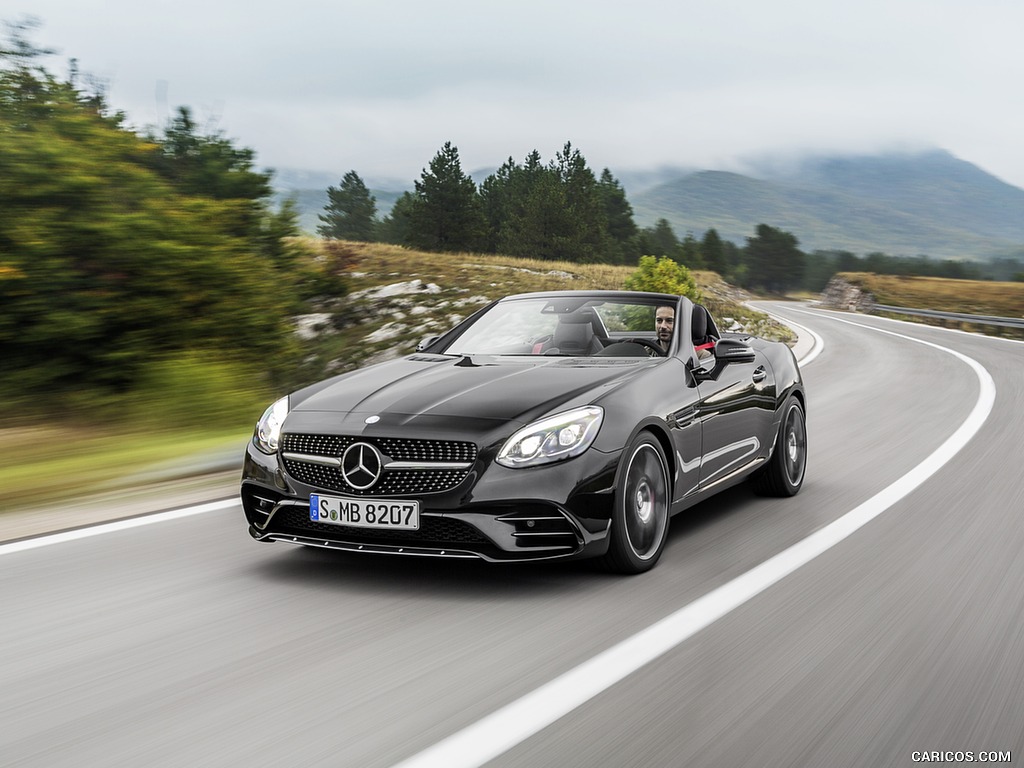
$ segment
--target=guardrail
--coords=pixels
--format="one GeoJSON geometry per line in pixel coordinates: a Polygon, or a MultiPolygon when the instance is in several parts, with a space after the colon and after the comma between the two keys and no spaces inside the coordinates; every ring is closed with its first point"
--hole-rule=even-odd
{"type": "Polygon", "coordinates": [[[1020,329],[1024,329],[1024,318],[1011,318],[995,316],[979,315],[890,306],[886,305],[875,304],[872,311],[881,311],[914,316],[928,317],[957,322],[993,325],[1020,329]]]}

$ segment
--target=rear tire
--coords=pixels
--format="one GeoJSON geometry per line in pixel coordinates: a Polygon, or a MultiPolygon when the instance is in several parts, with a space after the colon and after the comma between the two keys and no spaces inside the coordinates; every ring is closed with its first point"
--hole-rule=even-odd
{"type": "Polygon", "coordinates": [[[755,492],[764,496],[787,497],[792,496],[799,492],[805,476],[807,453],[806,425],[803,407],[797,398],[792,396],[786,401],[772,456],[768,464],[751,478],[751,483],[755,492]]]}
{"type": "Polygon", "coordinates": [[[604,556],[602,562],[607,569],[617,573],[636,574],[650,570],[657,562],[664,548],[669,527],[670,483],[667,463],[660,443],[649,433],[643,432],[634,439],[623,453],[621,470],[616,490],[608,552],[604,556]]]}

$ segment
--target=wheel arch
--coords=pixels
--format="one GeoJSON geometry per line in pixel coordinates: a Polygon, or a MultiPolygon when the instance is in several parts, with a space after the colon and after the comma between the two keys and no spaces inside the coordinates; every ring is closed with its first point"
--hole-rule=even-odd
{"type": "MultiPolygon", "coordinates": [[[[648,419],[637,425],[624,443],[624,447],[629,445],[640,435],[645,432],[650,433],[660,446],[665,459],[668,472],[668,479],[670,486],[670,493],[674,494],[676,478],[676,457],[667,426],[655,419],[648,419]]],[[[622,461],[616,469],[615,480],[617,488],[621,478],[621,474],[624,470],[622,461]]]]}

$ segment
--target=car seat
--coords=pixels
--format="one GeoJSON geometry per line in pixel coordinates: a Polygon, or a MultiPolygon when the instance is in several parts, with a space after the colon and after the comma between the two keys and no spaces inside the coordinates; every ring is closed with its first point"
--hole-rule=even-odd
{"type": "Polygon", "coordinates": [[[574,313],[560,317],[559,322],[555,329],[549,346],[545,351],[546,353],[573,356],[589,356],[595,354],[603,349],[603,345],[594,332],[592,324],[592,319],[589,313],[574,313]]]}
{"type": "Polygon", "coordinates": [[[702,350],[711,350],[714,346],[717,337],[713,334],[717,332],[706,308],[700,305],[694,305],[691,317],[691,336],[693,344],[698,353],[702,350]]]}

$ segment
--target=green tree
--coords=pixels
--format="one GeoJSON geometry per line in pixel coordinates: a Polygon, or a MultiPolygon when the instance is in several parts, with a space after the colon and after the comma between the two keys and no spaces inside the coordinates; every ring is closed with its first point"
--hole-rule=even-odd
{"type": "Polygon", "coordinates": [[[168,125],[161,136],[149,136],[150,140],[159,147],[159,151],[150,154],[151,166],[182,194],[234,202],[232,216],[224,221],[224,226],[231,232],[241,237],[257,236],[271,192],[271,174],[255,170],[255,154],[252,149],[235,147],[233,143],[219,134],[207,135],[201,134],[189,108],[179,107],[176,116],[168,125]]]}
{"type": "Polygon", "coordinates": [[[521,208],[521,192],[517,197],[514,187],[521,174],[521,169],[510,156],[507,161],[484,180],[479,189],[481,208],[485,222],[485,233],[482,248],[485,252],[513,254],[504,241],[509,220],[515,215],[518,202],[521,208]]]}
{"type": "Polygon", "coordinates": [[[849,251],[825,250],[817,250],[806,256],[802,287],[806,290],[813,292],[818,292],[822,291],[836,272],[841,271],[853,271],[849,268],[857,263],[857,257],[849,251]]]}
{"type": "Polygon", "coordinates": [[[562,220],[565,229],[562,243],[563,253],[556,257],[576,262],[610,262],[611,239],[609,235],[604,196],[598,185],[595,175],[578,149],[573,148],[570,142],[566,142],[562,150],[558,152],[552,166],[564,191],[565,201],[565,215],[562,220]]]}
{"type": "Polygon", "coordinates": [[[413,195],[409,192],[403,192],[396,201],[391,211],[380,223],[377,230],[377,237],[383,242],[401,245],[409,243],[411,239],[411,224],[412,212],[415,202],[413,195]]]}
{"type": "Polygon", "coordinates": [[[410,209],[408,239],[409,244],[425,250],[450,252],[472,250],[479,247],[484,238],[485,220],[475,183],[462,169],[457,147],[447,141],[423,172],[420,180],[415,182],[415,192],[410,209]]]}
{"type": "Polygon", "coordinates": [[[697,241],[692,232],[687,232],[679,248],[679,256],[681,263],[692,269],[700,269],[704,268],[704,262],[699,243],[697,241]]]}
{"type": "Polygon", "coordinates": [[[722,276],[735,283],[743,284],[743,276],[745,272],[742,249],[729,239],[722,242],[725,267],[722,276]]]}
{"type": "Polygon", "coordinates": [[[598,185],[598,191],[603,202],[609,237],[612,242],[612,261],[623,264],[635,263],[640,255],[637,238],[639,231],[633,217],[633,210],[620,183],[606,167],[602,172],[598,185]]]}
{"type": "Polygon", "coordinates": [[[327,191],[329,201],[319,219],[323,224],[318,227],[318,233],[326,238],[365,241],[373,241],[376,225],[376,199],[370,193],[364,182],[354,170],[350,170],[343,177],[338,187],[329,187],[327,191]]]}
{"type": "Polygon", "coordinates": [[[664,218],[659,218],[654,227],[645,228],[642,232],[644,252],[650,255],[672,257],[678,256],[680,251],[680,242],[668,220],[664,218]]]}
{"type": "MultiPolygon", "coordinates": [[[[307,266],[313,259],[313,253],[304,245],[300,235],[299,215],[295,199],[289,198],[283,201],[277,211],[269,210],[265,212],[257,238],[258,251],[278,272],[277,280],[288,282],[296,280],[309,280],[310,276],[306,274],[307,266]]],[[[295,295],[293,308],[300,312],[301,296],[295,295]]],[[[334,294],[345,293],[334,280],[334,294]]]]}
{"type": "Polygon", "coordinates": [[[624,285],[627,290],[674,294],[688,296],[693,302],[700,302],[702,297],[694,279],[687,268],[667,257],[656,257],[652,255],[645,255],[640,258],[638,266],[625,281],[624,285]]]}
{"type": "Polygon", "coordinates": [[[538,151],[534,149],[520,166],[510,159],[484,182],[481,192],[481,198],[489,229],[488,244],[494,252],[541,259],[568,258],[566,245],[571,236],[566,190],[553,166],[544,164],[538,151]]]}
{"type": "Polygon", "coordinates": [[[706,269],[713,271],[724,277],[727,273],[728,269],[724,244],[715,228],[709,228],[704,234],[701,240],[700,249],[706,269]]]}
{"type": "MultiPolygon", "coordinates": [[[[240,176],[205,188],[170,172],[174,152],[125,128],[121,116],[107,114],[101,100],[54,78],[32,62],[30,46],[20,45],[18,59],[0,53],[0,358],[3,362],[2,395],[9,399],[33,393],[33,402],[61,403],[69,393],[88,391],[115,395],[136,387],[152,361],[186,350],[230,363],[287,369],[289,342],[289,253],[286,246],[295,211],[271,212],[262,194],[270,191],[263,176],[247,171],[249,153],[240,150],[226,173],[240,176]],[[224,191],[237,180],[239,186],[230,195],[224,191]]],[[[199,147],[221,140],[199,140],[199,147]]]]}
{"type": "Polygon", "coordinates": [[[636,226],[632,219],[632,210],[618,182],[606,168],[598,181],[579,151],[567,142],[552,162],[544,164],[538,151],[534,149],[521,165],[510,158],[481,184],[480,195],[487,228],[485,247],[488,251],[551,260],[622,263],[635,261],[639,252],[636,226]]]}
{"type": "Polygon", "coordinates": [[[799,250],[797,238],[790,233],[760,223],[756,229],[756,237],[748,238],[744,258],[746,269],[746,283],[748,287],[758,288],[774,293],[781,293],[800,286],[803,276],[806,256],[799,250]]]}

